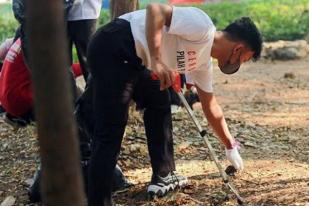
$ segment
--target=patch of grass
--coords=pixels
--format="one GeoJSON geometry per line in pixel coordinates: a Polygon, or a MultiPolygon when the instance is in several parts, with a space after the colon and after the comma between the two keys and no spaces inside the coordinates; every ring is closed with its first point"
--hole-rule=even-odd
{"type": "Polygon", "coordinates": [[[309,33],[309,0],[244,0],[239,3],[224,2],[217,4],[211,4],[198,6],[203,10],[212,18],[218,29],[222,29],[235,19],[244,16],[250,16],[262,32],[265,41],[288,40],[302,39],[305,35],[309,33]]]}
{"type": "Polygon", "coordinates": [[[11,4],[10,4],[4,3],[6,4],[0,4],[0,42],[1,42],[5,39],[11,37],[13,37],[17,27],[18,27],[18,24],[13,15],[11,8],[11,4]]]}

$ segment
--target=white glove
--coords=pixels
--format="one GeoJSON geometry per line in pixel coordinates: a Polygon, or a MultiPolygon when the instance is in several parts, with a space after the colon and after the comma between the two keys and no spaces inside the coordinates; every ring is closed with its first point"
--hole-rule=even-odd
{"type": "Polygon", "coordinates": [[[237,142],[236,141],[233,145],[233,149],[229,149],[225,148],[225,150],[227,158],[231,164],[235,167],[235,169],[239,170],[243,170],[244,168],[243,160],[242,159],[238,151],[239,147],[239,143],[237,142]]]}

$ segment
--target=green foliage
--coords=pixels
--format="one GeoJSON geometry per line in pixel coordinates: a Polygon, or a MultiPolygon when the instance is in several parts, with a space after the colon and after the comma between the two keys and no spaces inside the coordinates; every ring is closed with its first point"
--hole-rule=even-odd
{"type": "Polygon", "coordinates": [[[18,23],[17,22],[14,18],[10,8],[11,8],[9,4],[0,4],[0,42],[9,37],[13,37],[17,27],[18,27],[18,23]]]}
{"type": "Polygon", "coordinates": [[[100,17],[98,22],[98,26],[101,26],[105,24],[110,21],[110,15],[109,10],[106,9],[102,9],[101,12],[100,17]]]}
{"type": "Polygon", "coordinates": [[[157,3],[166,3],[169,1],[167,0],[139,0],[140,6],[142,6],[142,7],[150,3],[156,2],[157,3]]]}
{"type": "Polygon", "coordinates": [[[19,24],[15,21],[16,20],[12,18],[8,18],[6,17],[0,16],[0,42],[1,42],[5,39],[9,37],[13,37],[15,32],[18,25],[19,24]]]}
{"type": "Polygon", "coordinates": [[[218,29],[222,29],[235,19],[244,16],[250,16],[262,32],[263,36],[266,41],[285,40],[293,40],[302,38],[309,33],[309,0],[244,0],[239,3],[224,2],[219,4],[211,4],[200,6],[199,7],[205,11],[213,20],[218,29]]]}

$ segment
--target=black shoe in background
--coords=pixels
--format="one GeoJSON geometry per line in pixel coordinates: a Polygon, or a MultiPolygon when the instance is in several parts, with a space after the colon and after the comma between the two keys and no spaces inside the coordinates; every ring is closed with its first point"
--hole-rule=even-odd
{"type": "Polygon", "coordinates": [[[0,105],[0,115],[5,113],[5,109],[0,105]]]}
{"type": "MultiPolygon", "coordinates": [[[[41,178],[41,169],[39,169],[35,172],[32,183],[29,188],[28,193],[28,195],[30,203],[38,203],[42,201],[41,194],[40,186],[41,178]]],[[[87,175],[88,177],[88,161],[83,161],[81,162],[82,174],[83,176],[85,189],[87,188],[86,186],[88,182],[87,179],[88,181],[87,175]]],[[[87,195],[87,191],[85,191],[86,193],[87,195]]]]}
{"type": "Polygon", "coordinates": [[[41,194],[40,187],[41,173],[41,169],[38,169],[35,174],[33,178],[33,181],[28,191],[28,195],[30,203],[36,203],[41,202],[41,194]]]}
{"type": "Polygon", "coordinates": [[[192,110],[193,108],[193,104],[199,102],[200,102],[198,95],[198,94],[190,90],[188,91],[186,91],[184,95],[188,103],[191,108],[192,110]]]}
{"type": "Polygon", "coordinates": [[[89,160],[83,160],[85,161],[81,161],[82,177],[83,177],[84,185],[84,190],[87,197],[88,195],[88,176],[89,164],[89,160]]]}
{"type": "Polygon", "coordinates": [[[4,121],[8,124],[12,126],[13,127],[18,127],[16,128],[22,127],[26,127],[30,122],[26,119],[20,117],[16,117],[11,115],[7,113],[5,113],[4,121]]]}
{"type": "MultiPolygon", "coordinates": [[[[41,202],[41,192],[40,187],[41,173],[41,169],[38,169],[35,174],[33,178],[33,181],[28,191],[28,195],[30,203],[36,203],[41,202]]],[[[116,165],[114,173],[113,192],[122,192],[133,186],[133,184],[128,181],[124,176],[122,172],[122,171],[118,165],[116,165]]],[[[88,161],[82,161],[81,164],[84,182],[85,188],[87,188],[88,180],[88,165],[89,167],[88,161]]],[[[86,193],[87,195],[87,190],[86,193]]]]}
{"type": "Polygon", "coordinates": [[[134,184],[128,181],[123,174],[122,170],[121,169],[117,164],[114,171],[114,177],[112,191],[115,192],[122,192],[133,186],[134,184]]]}

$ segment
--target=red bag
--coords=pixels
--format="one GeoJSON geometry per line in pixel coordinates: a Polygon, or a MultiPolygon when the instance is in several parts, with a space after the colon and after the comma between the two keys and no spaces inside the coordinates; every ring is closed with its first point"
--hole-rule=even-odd
{"type": "Polygon", "coordinates": [[[3,63],[2,70],[0,74],[0,98],[1,104],[6,111],[10,114],[16,116],[21,116],[25,114],[31,110],[33,106],[33,100],[31,80],[31,75],[24,62],[21,47],[21,42],[19,38],[11,47],[3,63]]]}

